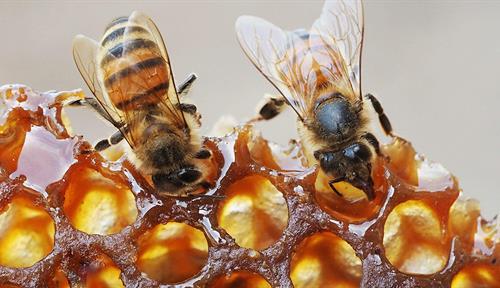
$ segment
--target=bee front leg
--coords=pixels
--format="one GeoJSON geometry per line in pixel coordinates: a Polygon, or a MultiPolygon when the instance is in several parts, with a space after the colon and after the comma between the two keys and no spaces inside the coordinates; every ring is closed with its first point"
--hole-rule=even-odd
{"type": "Polygon", "coordinates": [[[328,183],[330,187],[335,193],[341,197],[343,197],[343,196],[334,186],[334,184],[341,182],[346,181],[346,177],[340,177],[329,181],[328,183]]]}
{"type": "Polygon", "coordinates": [[[286,102],[283,96],[279,96],[271,95],[266,94],[262,100],[257,104],[258,115],[250,120],[250,122],[265,120],[269,120],[275,117],[283,111],[286,106],[286,102]]]}
{"type": "Polygon", "coordinates": [[[370,177],[366,180],[359,177],[355,177],[351,183],[352,185],[361,190],[366,194],[368,200],[370,201],[374,199],[375,197],[375,193],[373,187],[374,184],[372,178],[370,177]]]}
{"type": "Polygon", "coordinates": [[[116,131],[115,133],[111,135],[108,139],[104,139],[99,141],[95,144],[94,149],[97,151],[102,151],[108,148],[121,142],[124,138],[124,136],[122,132],[120,131],[116,131]]]}

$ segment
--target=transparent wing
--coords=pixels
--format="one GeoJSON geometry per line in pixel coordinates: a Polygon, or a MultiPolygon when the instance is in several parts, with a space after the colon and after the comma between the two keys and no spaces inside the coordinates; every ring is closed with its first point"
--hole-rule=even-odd
{"type": "Polygon", "coordinates": [[[96,56],[100,45],[94,40],[83,35],[77,35],[73,41],[73,57],[76,65],[79,71],[90,90],[103,108],[107,115],[106,120],[110,121],[115,127],[120,125],[123,119],[105,95],[104,89],[102,89],[100,81],[98,80],[98,76],[96,64],[96,56]]]}
{"type": "MultiPolygon", "coordinates": [[[[155,54],[163,59],[167,75],[157,75],[160,77],[164,77],[167,82],[167,86],[166,93],[160,95],[161,98],[159,104],[168,115],[168,116],[177,127],[182,129],[189,128],[186,121],[183,113],[179,108],[180,100],[177,91],[168,53],[163,39],[157,27],[151,19],[146,15],[138,11],[134,11],[129,18],[130,25],[140,25],[148,31],[152,41],[155,42],[158,50],[152,48],[150,52],[155,54]]],[[[128,48],[124,47],[124,51],[128,48]]],[[[159,73],[164,71],[158,71],[159,73]]]]}
{"type": "Polygon", "coordinates": [[[126,120],[123,114],[113,106],[106,92],[102,87],[102,82],[99,80],[100,78],[96,64],[96,56],[101,46],[94,40],[82,35],[77,35],[73,41],[73,57],[76,65],[81,75],[101,107],[103,112],[101,115],[118,129],[120,130],[132,147],[133,147],[131,142],[124,130],[124,125],[126,120]]]}
{"type": "Polygon", "coordinates": [[[249,16],[241,16],[236,23],[236,29],[239,41],[246,54],[254,64],[264,75],[283,95],[289,104],[303,121],[310,114],[317,100],[325,89],[328,93],[337,92],[354,100],[362,99],[360,95],[360,60],[363,31],[361,1],[326,1],[320,18],[315,21],[310,31],[303,30],[285,31],[274,25],[260,18],[249,16]]]}
{"type": "Polygon", "coordinates": [[[320,18],[315,21],[310,32],[312,36],[316,36],[321,39],[323,49],[322,53],[329,54],[340,54],[345,66],[345,69],[351,86],[354,93],[359,99],[362,99],[361,92],[361,59],[363,40],[364,27],[362,2],[355,0],[339,0],[337,1],[326,1],[324,5],[320,18]]]}
{"type": "Polygon", "coordinates": [[[245,53],[256,67],[280,92],[302,120],[304,119],[307,109],[306,101],[308,92],[307,82],[302,72],[306,70],[300,67],[306,64],[303,55],[306,51],[302,48],[305,42],[301,38],[298,33],[286,32],[273,24],[257,17],[249,16],[240,16],[236,23],[236,30],[239,42],[245,53]]]}

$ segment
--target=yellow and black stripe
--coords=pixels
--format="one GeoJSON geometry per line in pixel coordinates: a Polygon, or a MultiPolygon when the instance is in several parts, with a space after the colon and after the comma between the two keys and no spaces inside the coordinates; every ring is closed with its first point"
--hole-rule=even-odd
{"type": "Polygon", "coordinates": [[[101,50],[98,54],[96,60],[101,69],[103,83],[112,102],[120,110],[140,109],[158,103],[167,92],[169,84],[169,70],[156,40],[147,27],[142,26],[138,23],[131,22],[128,17],[121,17],[114,20],[108,25],[101,41],[101,50]]]}

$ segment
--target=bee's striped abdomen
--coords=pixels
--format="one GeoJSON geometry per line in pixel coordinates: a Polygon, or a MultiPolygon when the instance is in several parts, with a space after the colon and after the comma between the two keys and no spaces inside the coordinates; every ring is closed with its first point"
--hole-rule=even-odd
{"type": "Polygon", "coordinates": [[[158,102],[167,91],[169,84],[169,71],[167,71],[167,66],[155,38],[148,29],[130,21],[125,16],[114,20],[108,27],[101,41],[101,50],[96,59],[103,75],[102,76],[103,84],[106,89],[110,99],[117,108],[123,110],[140,109],[149,105],[157,104],[158,102]]]}

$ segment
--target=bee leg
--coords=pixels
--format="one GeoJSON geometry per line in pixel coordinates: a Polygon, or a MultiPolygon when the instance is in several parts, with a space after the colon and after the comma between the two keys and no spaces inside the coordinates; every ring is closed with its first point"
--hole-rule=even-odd
{"type": "Polygon", "coordinates": [[[340,177],[329,181],[328,183],[330,187],[335,193],[341,197],[343,197],[343,195],[335,188],[333,184],[340,182],[342,182],[346,180],[346,177],[340,177]]]}
{"type": "Polygon", "coordinates": [[[375,195],[373,187],[373,181],[370,176],[367,180],[363,180],[362,178],[356,177],[351,183],[352,185],[361,190],[366,194],[368,200],[370,201],[374,199],[375,195]]]}
{"type": "Polygon", "coordinates": [[[178,87],[178,93],[180,97],[181,98],[187,95],[189,92],[192,86],[192,85],[197,78],[197,75],[193,73],[191,73],[178,87]]]}
{"type": "Polygon", "coordinates": [[[94,149],[97,151],[102,151],[108,148],[113,145],[115,145],[122,141],[124,139],[124,135],[123,134],[121,131],[116,131],[115,133],[111,135],[108,139],[104,139],[99,141],[95,144],[94,149]]]}
{"type": "Polygon", "coordinates": [[[195,115],[197,111],[197,107],[193,104],[184,103],[180,103],[179,102],[178,107],[181,111],[194,115],[195,115]]]}
{"type": "Polygon", "coordinates": [[[211,154],[210,150],[202,148],[202,149],[197,152],[194,157],[198,159],[208,159],[211,155],[211,154]]]}
{"type": "Polygon", "coordinates": [[[201,114],[197,112],[197,107],[193,104],[183,103],[179,103],[177,107],[183,112],[187,113],[193,116],[199,126],[201,126],[201,114]]]}
{"type": "Polygon", "coordinates": [[[258,109],[258,116],[257,116],[250,120],[250,122],[258,121],[263,120],[269,120],[275,117],[281,113],[284,109],[286,107],[286,103],[285,99],[281,96],[274,96],[266,95],[262,101],[257,105],[258,109]]]}
{"type": "Polygon", "coordinates": [[[374,148],[376,153],[380,156],[381,154],[380,150],[380,146],[379,142],[375,136],[371,133],[368,132],[368,133],[363,134],[362,137],[366,139],[369,144],[374,148]]]}
{"type": "Polygon", "coordinates": [[[382,106],[375,96],[371,94],[366,94],[365,97],[369,99],[374,109],[378,115],[380,123],[386,135],[393,136],[394,136],[392,129],[392,126],[382,107],[382,106]]]}

